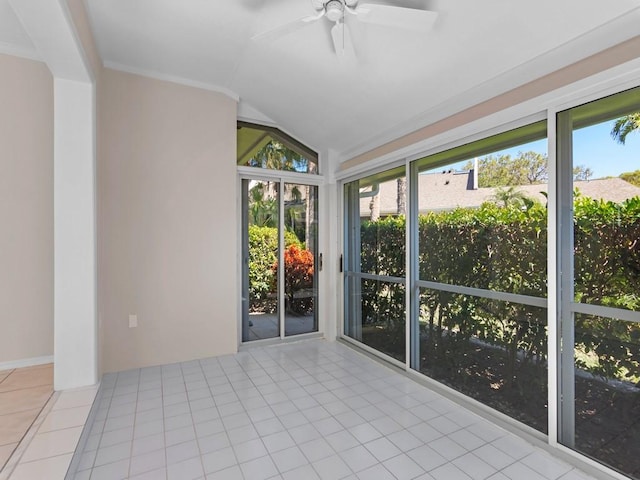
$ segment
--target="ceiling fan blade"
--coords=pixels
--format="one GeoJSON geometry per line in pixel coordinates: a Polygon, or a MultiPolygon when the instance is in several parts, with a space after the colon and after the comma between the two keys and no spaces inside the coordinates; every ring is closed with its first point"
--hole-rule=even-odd
{"type": "Polygon", "coordinates": [[[363,22],[384,26],[421,32],[429,30],[433,25],[437,17],[437,12],[389,5],[375,4],[359,4],[355,10],[358,15],[358,19],[363,22]]]}
{"type": "Polygon", "coordinates": [[[355,51],[349,30],[346,24],[342,22],[337,22],[331,29],[331,34],[335,51],[340,59],[354,59],[356,56],[355,51]]]}
{"type": "Polygon", "coordinates": [[[325,12],[323,10],[319,15],[307,16],[296,20],[265,31],[254,35],[250,38],[253,41],[259,40],[269,42],[285,36],[294,32],[299,29],[316,21],[324,16],[325,12]]]}

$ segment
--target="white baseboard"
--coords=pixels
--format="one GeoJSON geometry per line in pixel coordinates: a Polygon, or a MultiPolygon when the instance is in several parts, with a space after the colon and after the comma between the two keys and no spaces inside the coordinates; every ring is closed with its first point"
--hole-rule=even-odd
{"type": "Polygon", "coordinates": [[[34,366],[50,363],[53,363],[54,359],[54,355],[35,357],[17,360],[4,362],[0,362],[0,371],[4,370],[8,370],[18,368],[34,366]]]}

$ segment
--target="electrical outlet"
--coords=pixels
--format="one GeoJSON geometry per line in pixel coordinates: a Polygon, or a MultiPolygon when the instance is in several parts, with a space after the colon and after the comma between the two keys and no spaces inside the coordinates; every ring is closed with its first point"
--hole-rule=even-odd
{"type": "Polygon", "coordinates": [[[137,315],[133,314],[130,314],[129,317],[129,328],[134,328],[138,326],[138,324],[137,315]]]}

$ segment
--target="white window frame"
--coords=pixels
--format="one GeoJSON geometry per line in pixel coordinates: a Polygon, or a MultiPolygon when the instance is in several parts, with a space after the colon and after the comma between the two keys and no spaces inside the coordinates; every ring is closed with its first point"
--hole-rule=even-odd
{"type": "MultiPolygon", "coordinates": [[[[547,306],[548,326],[548,434],[543,436],[543,441],[567,459],[594,473],[603,472],[612,477],[622,480],[629,478],[604,465],[558,442],[559,428],[559,365],[558,358],[560,337],[558,327],[560,301],[559,294],[559,262],[562,257],[558,243],[558,212],[559,200],[558,158],[556,153],[557,133],[556,113],[620,92],[640,86],[640,58],[591,76],[572,84],[430,138],[420,141],[415,144],[337,173],[336,194],[338,198],[338,229],[343,249],[340,253],[344,255],[344,184],[394,167],[404,162],[407,170],[407,188],[408,208],[411,209],[412,185],[409,165],[411,161],[467,143],[541,119],[547,119],[548,161],[549,178],[548,183],[547,306]]],[[[541,440],[539,432],[532,432],[530,428],[459,393],[412,370],[407,360],[403,369],[418,380],[476,410],[484,412],[507,428],[534,441],[541,440]]],[[[416,247],[407,221],[407,279],[412,278],[414,267],[410,262],[416,247]]],[[[412,282],[408,281],[406,286],[407,300],[407,325],[410,325],[409,317],[412,307],[409,293],[412,282]]],[[[338,326],[339,338],[356,344],[344,334],[344,318],[339,317],[338,326]]],[[[375,350],[358,344],[362,348],[377,356],[386,357],[375,350]]],[[[407,347],[410,347],[410,328],[407,328],[407,347]]],[[[341,298],[343,307],[345,299],[341,298]]]]}

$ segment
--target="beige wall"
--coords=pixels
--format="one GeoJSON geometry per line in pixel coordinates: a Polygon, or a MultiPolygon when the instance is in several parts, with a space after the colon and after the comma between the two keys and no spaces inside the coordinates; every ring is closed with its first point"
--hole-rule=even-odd
{"type": "Polygon", "coordinates": [[[0,363],[53,355],[53,80],[46,66],[42,63],[0,54],[0,223],[2,230],[0,237],[0,355],[0,363]]]}
{"type": "Polygon", "coordinates": [[[237,234],[238,213],[236,209],[237,184],[235,159],[236,141],[236,102],[223,95],[115,71],[104,68],[99,96],[98,211],[98,308],[101,331],[102,370],[106,372],[230,353],[237,350],[237,306],[239,301],[237,255],[240,244],[237,234]],[[139,327],[128,328],[128,314],[137,314],[139,327]]]}

